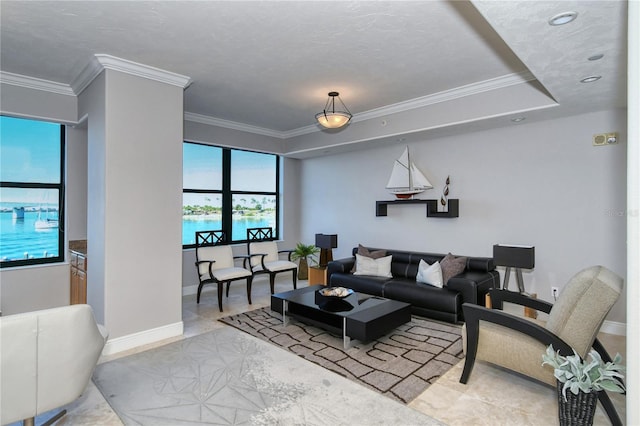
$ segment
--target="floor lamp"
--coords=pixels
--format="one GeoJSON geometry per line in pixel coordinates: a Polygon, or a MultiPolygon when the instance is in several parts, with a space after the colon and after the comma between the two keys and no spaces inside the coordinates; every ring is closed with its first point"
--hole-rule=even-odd
{"type": "Polygon", "coordinates": [[[321,248],[320,252],[319,267],[326,267],[328,263],[333,260],[332,249],[337,247],[337,234],[315,234],[315,243],[316,247],[321,248]]]}

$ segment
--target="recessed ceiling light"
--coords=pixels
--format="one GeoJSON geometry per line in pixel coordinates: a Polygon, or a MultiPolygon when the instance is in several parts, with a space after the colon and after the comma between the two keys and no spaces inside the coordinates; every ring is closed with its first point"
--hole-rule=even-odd
{"type": "Polygon", "coordinates": [[[591,76],[584,78],[579,82],[583,83],[589,83],[594,82],[602,78],[600,77],[602,76],[591,76]]]}
{"type": "Polygon", "coordinates": [[[577,12],[570,11],[568,12],[564,12],[556,15],[549,19],[548,23],[553,26],[557,26],[566,24],[573,21],[577,18],[578,14],[577,12]]]}
{"type": "Polygon", "coordinates": [[[516,123],[524,121],[527,118],[523,117],[515,117],[517,118],[512,118],[511,121],[516,123]]]}
{"type": "Polygon", "coordinates": [[[596,61],[602,59],[604,56],[604,54],[597,54],[588,58],[589,61],[596,61]]]}

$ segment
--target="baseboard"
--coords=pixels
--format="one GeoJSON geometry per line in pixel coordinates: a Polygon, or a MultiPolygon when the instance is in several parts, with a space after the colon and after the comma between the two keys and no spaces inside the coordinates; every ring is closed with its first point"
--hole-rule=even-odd
{"type": "Polygon", "coordinates": [[[181,336],[184,330],[184,325],[182,321],[179,322],[156,328],[108,340],[103,350],[102,355],[110,355],[144,345],[152,343],[172,337],[181,336]]]}
{"type": "Polygon", "coordinates": [[[182,287],[182,296],[193,295],[197,293],[197,290],[198,286],[196,283],[195,285],[185,286],[182,287]]]}
{"type": "Polygon", "coordinates": [[[615,335],[626,336],[626,323],[617,322],[611,321],[607,321],[605,320],[599,332],[615,335]]]}

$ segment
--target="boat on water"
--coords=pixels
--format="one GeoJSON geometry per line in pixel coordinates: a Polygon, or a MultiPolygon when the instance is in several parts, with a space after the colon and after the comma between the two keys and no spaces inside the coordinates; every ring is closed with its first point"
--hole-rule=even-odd
{"type": "Polygon", "coordinates": [[[56,219],[52,219],[46,218],[44,219],[39,219],[35,221],[35,229],[38,230],[57,228],[58,228],[60,222],[56,219]]]}
{"type": "Polygon", "coordinates": [[[399,199],[406,199],[413,198],[413,196],[423,192],[428,189],[433,189],[432,185],[424,175],[415,165],[411,160],[408,145],[404,152],[394,163],[391,175],[387,184],[386,188],[399,199]]]}
{"type": "Polygon", "coordinates": [[[12,212],[12,219],[17,220],[22,220],[24,219],[25,209],[24,207],[13,207],[12,212]]]}
{"type": "Polygon", "coordinates": [[[50,209],[45,207],[41,207],[38,212],[38,216],[34,224],[35,230],[44,230],[49,229],[58,228],[59,224],[59,221],[57,217],[50,217],[50,209]]]}

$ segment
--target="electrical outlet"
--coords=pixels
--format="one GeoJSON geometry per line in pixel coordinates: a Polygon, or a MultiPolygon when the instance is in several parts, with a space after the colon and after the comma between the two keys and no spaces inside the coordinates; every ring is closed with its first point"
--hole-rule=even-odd
{"type": "Polygon", "coordinates": [[[557,287],[551,287],[551,289],[552,297],[554,301],[558,299],[557,298],[559,294],[559,288],[557,287]]]}

